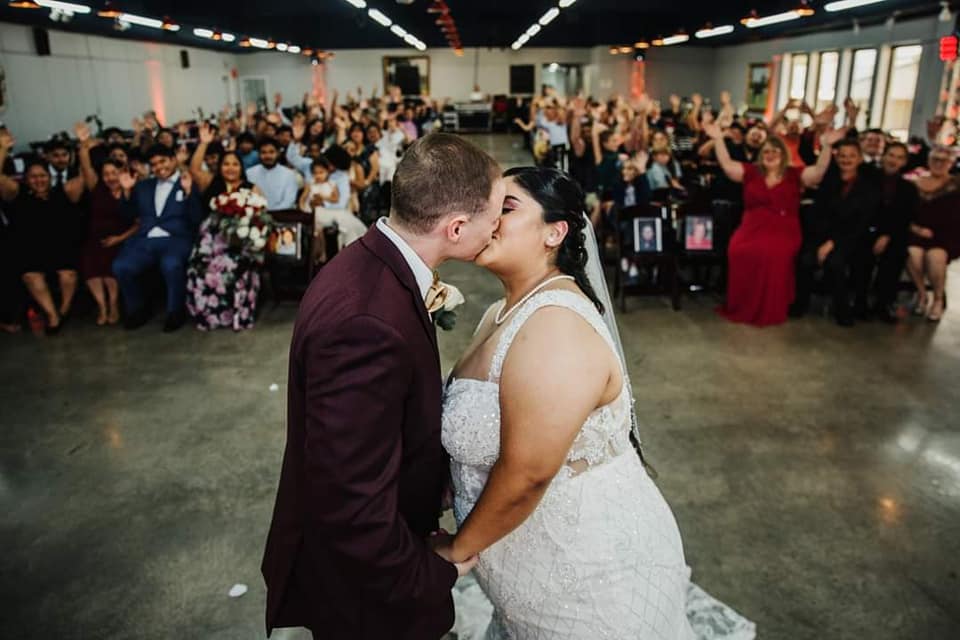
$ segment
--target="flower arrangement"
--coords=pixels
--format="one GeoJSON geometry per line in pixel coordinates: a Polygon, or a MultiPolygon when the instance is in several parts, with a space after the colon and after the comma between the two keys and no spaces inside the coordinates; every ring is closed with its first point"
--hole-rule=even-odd
{"type": "Polygon", "coordinates": [[[266,198],[250,189],[243,188],[231,193],[224,193],[212,198],[210,202],[210,209],[217,218],[212,222],[228,239],[231,246],[236,247],[249,254],[259,261],[263,260],[264,249],[274,222],[272,217],[267,212],[267,202],[266,198]]]}

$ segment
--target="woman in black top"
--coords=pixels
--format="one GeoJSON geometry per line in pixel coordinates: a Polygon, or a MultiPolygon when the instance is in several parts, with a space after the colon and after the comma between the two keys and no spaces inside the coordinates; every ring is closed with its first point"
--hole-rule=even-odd
{"type": "MultiPolygon", "coordinates": [[[[0,198],[9,203],[7,210],[15,255],[13,259],[30,294],[47,316],[47,334],[58,333],[63,318],[69,314],[77,285],[77,267],[82,236],[82,218],[76,204],[82,196],[84,187],[82,178],[78,176],[68,181],[61,187],[53,188],[47,164],[38,158],[27,162],[23,185],[0,173],[0,198]],[[57,277],[61,294],[60,307],[55,306],[46,278],[54,273],[57,277]]],[[[8,133],[0,133],[0,167],[15,142],[8,133]]]]}

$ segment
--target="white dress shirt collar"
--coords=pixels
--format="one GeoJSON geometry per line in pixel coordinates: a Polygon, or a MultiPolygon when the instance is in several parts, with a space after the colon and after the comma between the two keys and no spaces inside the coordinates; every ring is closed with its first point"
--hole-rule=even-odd
{"type": "Polygon", "coordinates": [[[378,229],[396,246],[414,274],[417,284],[424,299],[433,283],[433,271],[424,261],[397,232],[388,226],[386,217],[381,217],[376,224],[378,229]]]}

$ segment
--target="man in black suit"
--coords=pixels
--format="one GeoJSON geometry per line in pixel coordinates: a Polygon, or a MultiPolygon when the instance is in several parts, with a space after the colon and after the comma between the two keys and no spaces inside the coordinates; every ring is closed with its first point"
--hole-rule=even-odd
{"type": "Polygon", "coordinates": [[[904,268],[906,257],[906,244],[910,223],[917,205],[918,194],[915,185],[902,177],[909,158],[908,147],[899,141],[887,145],[882,158],[882,175],[880,183],[881,203],[876,221],[873,227],[872,250],[865,255],[866,262],[862,270],[869,282],[876,266],[876,275],[873,281],[875,297],[874,312],[885,321],[895,323],[897,319],[895,304],[899,280],[904,268]]]}
{"type": "Polygon", "coordinates": [[[870,225],[876,218],[880,206],[879,175],[876,170],[863,164],[863,157],[858,141],[846,139],[836,144],[836,157],[816,196],[816,207],[798,259],[796,300],[791,308],[791,316],[801,317],[808,308],[815,272],[822,268],[831,288],[834,317],[840,326],[854,325],[854,309],[850,303],[851,289],[856,289],[858,304],[866,299],[865,280],[860,271],[864,263],[863,253],[868,250],[867,244],[870,225]]]}

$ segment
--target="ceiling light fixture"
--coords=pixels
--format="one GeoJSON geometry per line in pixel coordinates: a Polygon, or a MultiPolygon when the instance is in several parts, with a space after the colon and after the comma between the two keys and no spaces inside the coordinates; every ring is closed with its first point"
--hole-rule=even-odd
{"type": "Polygon", "coordinates": [[[741,21],[747,28],[757,28],[786,22],[798,19],[802,17],[795,9],[790,11],[784,12],[763,17],[756,17],[750,16],[741,21]]]}
{"type": "Polygon", "coordinates": [[[945,1],[940,1],[941,10],[938,16],[938,20],[941,22],[950,22],[954,19],[950,8],[950,3],[945,1]]]}
{"type": "Polygon", "coordinates": [[[244,37],[239,41],[238,45],[241,47],[248,48],[252,46],[252,44],[250,38],[244,37]]]}
{"type": "Polygon", "coordinates": [[[301,52],[301,48],[297,45],[289,45],[287,49],[287,52],[293,54],[298,54],[301,52]]]}
{"type": "Polygon", "coordinates": [[[231,33],[223,32],[224,33],[220,34],[223,41],[228,43],[233,42],[237,39],[235,35],[231,33]]]}
{"type": "Polygon", "coordinates": [[[32,0],[10,0],[8,3],[8,7],[12,8],[25,9],[40,9],[41,7],[38,3],[32,0]]]}
{"type": "Polygon", "coordinates": [[[559,3],[559,7],[561,8],[565,8],[569,7],[574,4],[577,0],[560,0],[559,3]]]}
{"type": "Polygon", "coordinates": [[[838,0],[840,1],[829,2],[824,5],[825,12],[836,12],[873,4],[885,1],[886,0],[838,0]]]}
{"type": "Polygon", "coordinates": [[[288,45],[285,43],[280,42],[282,43],[277,43],[275,47],[277,51],[284,52],[288,51],[288,45]]]}
{"type": "Polygon", "coordinates": [[[642,40],[640,41],[639,41],[634,44],[634,48],[641,49],[646,49],[650,47],[650,43],[646,41],[642,40]]]}
{"type": "Polygon", "coordinates": [[[258,38],[248,38],[249,46],[262,49],[267,49],[271,48],[271,43],[267,40],[262,39],[258,38]]]}
{"type": "Polygon", "coordinates": [[[677,34],[662,39],[662,46],[668,46],[682,43],[686,42],[691,38],[685,33],[677,33],[677,34]]]}
{"type": "Polygon", "coordinates": [[[214,31],[209,29],[203,28],[194,28],[192,33],[196,36],[206,38],[213,38],[214,34],[214,31]]]}
{"type": "Polygon", "coordinates": [[[92,10],[89,6],[76,4],[69,2],[64,2],[53,0],[37,0],[35,4],[47,8],[73,14],[89,14],[92,10]]]}
{"type": "Polygon", "coordinates": [[[732,33],[736,28],[732,25],[723,25],[714,27],[708,23],[704,28],[695,32],[695,38],[702,39],[725,35],[732,33]]]}
{"type": "Polygon", "coordinates": [[[801,17],[807,17],[811,16],[815,14],[815,10],[809,5],[809,0],[801,0],[799,5],[794,11],[801,17]]]}
{"type": "Polygon", "coordinates": [[[350,4],[355,7],[361,9],[366,8],[366,0],[345,0],[350,4]]]}
{"type": "Polygon", "coordinates": [[[407,34],[406,30],[405,30],[400,26],[396,24],[391,26],[391,32],[403,39],[407,34]]]}
{"type": "Polygon", "coordinates": [[[560,11],[557,7],[553,7],[547,11],[544,15],[539,18],[538,23],[542,26],[546,26],[552,21],[559,15],[560,11]]]}
{"type": "Polygon", "coordinates": [[[164,25],[163,21],[159,19],[146,17],[128,13],[122,13],[117,19],[120,21],[128,24],[140,26],[157,29],[163,29],[164,25]]]}
{"type": "Polygon", "coordinates": [[[619,47],[613,46],[612,45],[609,49],[609,53],[612,55],[618,55],[619,53],[619,47]]]}
{"type": "Polygon", "coordinates": [[[540,25],[535,23],[531,27],[526,30],[526,34],[531,37],[535,36],[542,28],[540,25]]]}
{"type": "Polygon", "coordinates": [[[618,52],[622,54],[630,53],[633,49],[632,47],[628,46],[622,46],[618,48],[618,52]]]}
{"type": "Polygon", "coordinates": [[[661,36],[657,36],[659,37],[655,38],[651,41],[651,45],[655,47],[662,46],[664,45],[664,38],[661,36]]]}
{"type": "Polygon", "coordinates": [[[377,9],[368,9],[368,16],[376,22],[385,27],[390,27],[392,24],[392,20],[383,13],[377,9]]]}
{"type": "Polygon", "coordinates": [[[108,0],[103,3],[103,7],[98,12],[97,16],[104,18],[115,19],[120,16],[122,12],[112,7],[112,3],[108,0]]]}

